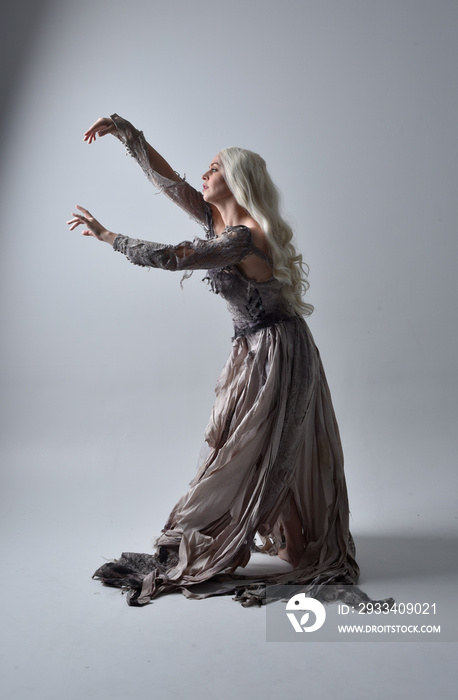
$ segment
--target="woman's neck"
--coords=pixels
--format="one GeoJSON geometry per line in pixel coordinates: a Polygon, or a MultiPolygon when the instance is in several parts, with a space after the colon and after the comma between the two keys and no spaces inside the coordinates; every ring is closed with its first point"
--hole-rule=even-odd
{"type": "Polygon", "coordinates": [[[219,213],[221,220],[225,227],[240,225],[245,225],[249,226],[255,223],[252,218],[244,208],[234,201],[229,201],[227,202],[222,202],[215,206],[219,213]]]}

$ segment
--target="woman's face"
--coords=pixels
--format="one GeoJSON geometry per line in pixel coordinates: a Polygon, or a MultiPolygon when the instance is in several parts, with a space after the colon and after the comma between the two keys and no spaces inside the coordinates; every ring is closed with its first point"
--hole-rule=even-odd
{"type": "Polygon", "coordinates": [[[224,200],[233,196],[225,180],[222,163],[219,154],[213,158],[208,170],[202,175],[203,183],[203,194],[204,200],[215,205],[224,200]]]}

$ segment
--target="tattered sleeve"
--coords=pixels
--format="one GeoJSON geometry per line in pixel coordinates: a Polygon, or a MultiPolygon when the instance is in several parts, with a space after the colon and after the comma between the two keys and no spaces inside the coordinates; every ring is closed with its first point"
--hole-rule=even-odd
{"type": "Polygon", "coordinates": [[[151,183],[174,202],[190,215],[192,219],[203,226],[208,234],[212,233],[213,225],[211,208],[203,198],[202,193],[198,191],[177,174],[177,179],[173,180],[163,176],[152,168],[149,159],[147,145],[142,131],[135,129],[131,123],[113,113],[111,118],[116,127],[115,135],[124,145],[128,153],[136,160],[151,183]]]}
{"type": "Polygon", "coordinates": [[[226,231],[221,237],[204,240],[196,238],[192,241],[185,241],[175,245],[169,245],[140,240],[121,235],[115,238],[113,246],[114,250],[124,254],[132,263],[140,266],[158,268],[171,271],[221,268],[241,262],[244,258],[252,252],[251,232],[246,226],[237,226],[226,231]]]}

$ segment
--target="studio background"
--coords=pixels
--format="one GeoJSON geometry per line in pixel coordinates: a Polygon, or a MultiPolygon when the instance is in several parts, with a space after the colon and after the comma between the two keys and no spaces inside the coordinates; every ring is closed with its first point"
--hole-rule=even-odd
{"type": "MultiPolygon", "coordinates": [[[[3,596],[9,628],[6,661],[9,698],[21,698],[38,685],[34,673],[41,669],[40,693],[49,698],[66,682],[52,652],[59,647],[70,673],[83,674],[67,698],[89,697],[102,681],[101,667],[114,670],[111,698],[128,688],[112,660],[122,656],[122,645],[105,658],[76,612],[89,610],[92,622],[112,614],[101,633],[110,639],[120,627],[132,640],[133,614],[146,636],[173,608],[169,599],[142,612],[128,610],[117,592],[102,590],[89,577],[103,557],[112,558],[124,551],[147,551],[192,476],[212,404],[214,386],[230,349],[231,323],[223,301],[208,292],[199,270],[180,288],[180,274],[136,268],[104,244],[69,231],[65,223],[77,203],[86,207],[112,231],[172,244],[201,234],[201,230],[154,189],[111,135],[88,147],[81,135],[97,118],[116,112],[136,125],[167,160],[197,188],[212,157],[223,147],[235,144],[262,153],[283,196],[284,212],[296,232],[296,243],[310,267],[309,300],[316,308],[309,322],[324,362],[342,435],[355,540],[362,542],[362,581],[397,572],[406,551],[416,550],[418,574],[432,572],[438,561],[421,553],[425,540],[456,548],[457,313],[456,308],[457,219],[457,2],[445,0],[369,0],[185,2],[53,1],[23,2],[9,8],[3,47],[1,166],[2,487],[3,555],[16,583],[3,596]],[[25,638],[30,674],[25,677],[17,650],[25,638]],[[378,570],[376,564],[388,541],[395,547],[378,570]],[[56,636],[58,617],[68,620],[65,634],[56,636]]],[[[250,627],[252,650],[287,656],[283,669],[293,668],[300,654],[276,649],[262,640],[262,627],[228,599],[200,604],[171,597],[180,615],[198,618],[216,604],[219,616],[233,618],[225,629],[229,646],[250,627]]],[[[242,665],[240,677],[219,688],[220,698],[234,681],[239,692],[249,687],[252,697],[268,697],[264,684],[246,686],[249,670],[242,665]]],[[[426,647],[417,644],[414,659],[424,674],[435,675],[426,647]]],[[[158,682],[177,691],[189,688],[184,674],[170,678],[158,671],[158,682]]],[[[181,663],[195,669],[199,663],[183,646],[181,663]]],[[[299,679],[284,672],[282,689],[294,690],[299,679]]],[[[216,633],[209,619],[201,646],[216,633]]],[[[394,699],[408,681],[400,671],[394,699]]],[[[367,698],[375,666],[359,696],[367,698]]],[[[148,644],[151,673],[157,654],[148,644]]],[[[374,644],[363,652],[375,660],[374,644]]],[[[216,676],[199,681],[208,689],[216,676]]],[[[351,668],[339,657],[337,667],[351,668]]]]}

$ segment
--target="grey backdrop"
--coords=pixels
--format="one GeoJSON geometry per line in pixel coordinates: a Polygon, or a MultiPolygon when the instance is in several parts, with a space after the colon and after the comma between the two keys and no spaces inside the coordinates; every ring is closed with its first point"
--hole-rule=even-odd
{"type": "Polygon", "coordinates": [[[197,186],[212,156],[225,145],[240,145],[262,153],[283,195],[284,211],[295,229],[298,245],[310,267],[310,301],[316,309],[309,322],[324,361],[342,434],[355,536],[456,534],[457,298],[457,48],[458,3],[446,0],[242,1],[121,1],[67,2],[16,3],[9,11],[10,30],[5,41],[1,145],[2,423],[4,540],[6,551],[47,549],[41,583],[52,577],[56,558],[71,568],[75,551],[81,559],[81,581],[104,557],[147,547],[192,476],[218,375],[230,349],[231,323],[222,301],[208,292],[198,272],[180,288],[180,275],[134,268],[103,244],[68,231],[65,223],[77,202],[88,208],[111,230],[163,242],[176,242],[200,234],[198,227],[154,190],[116,140],[109,136],[88,147],[82,140],[83,131],[98,117],[115,111],[133,122],[181,174],[197,186]]]}

